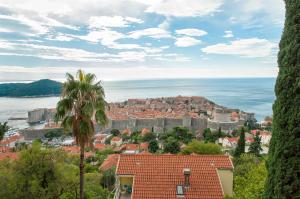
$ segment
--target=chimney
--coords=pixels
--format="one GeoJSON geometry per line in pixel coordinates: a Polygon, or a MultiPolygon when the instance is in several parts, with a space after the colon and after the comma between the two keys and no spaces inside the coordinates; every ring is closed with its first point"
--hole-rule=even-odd
{"type": "Polygon", "coordinates": [[[184,187],[187,188],[191,187],[190,186],[190,168],[185,168],[184,167],[183,172],[185,179],[184,187]]]}

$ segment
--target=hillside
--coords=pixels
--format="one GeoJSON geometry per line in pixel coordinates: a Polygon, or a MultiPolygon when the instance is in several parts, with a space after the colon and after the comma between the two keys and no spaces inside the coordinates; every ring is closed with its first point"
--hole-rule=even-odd
{"type": "Polygon", "coordinates": [[[43,79],[30,83],[14,83],[0,84],[0,97],[33,97],[46,96],[59,95],[61,92],[62,83],[47,79],[43,79]]]}

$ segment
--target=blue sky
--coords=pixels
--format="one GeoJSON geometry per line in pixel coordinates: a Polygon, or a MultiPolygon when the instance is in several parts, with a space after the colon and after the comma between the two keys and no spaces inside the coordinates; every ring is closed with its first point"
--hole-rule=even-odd
{"type": "Polygon", "coordinates": [[[0,5],[0,81],[31,80],[47,78],[62,80],[66,72],[74,72],[80,68],[97,74],[98,78],[105,80],[149,79],[156,78],[190,78],[213,77],[275,77],[277,73],[276,57],[284,20],[284,4],[282,0],[164,0],[48,0],[1,0],[0,5]]]}

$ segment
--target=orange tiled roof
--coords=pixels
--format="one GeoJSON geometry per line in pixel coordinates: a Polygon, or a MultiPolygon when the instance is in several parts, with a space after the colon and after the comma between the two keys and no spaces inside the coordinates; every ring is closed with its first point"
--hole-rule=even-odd
{"type": "Polygon", "coordinates": [[[18,159],[19,155],[18,153],[8,152],[4,152],[6,153],[0,153],[0,161],[6,159],[6,158],[10,158],[16,160],[14,159],[18,159]]]}
{"type": "Polygon", "coordinates": [[[190,168],[191,172],[190,179],[190,188],[185,191],[185,198],[192,199],[222,199],[224,196],[217,172],[216,168],[233,169],[233,166],[229,156],[219,155],[209,155],[205,156],[201,155],[145,155],[141,154],[133,155],[126,155],[122,154],[120,157],[116,172],[117,175],[134,175],[134,181],[132,199],[176,199],[176,186],[184,184],[183,168],[190,168]]]}
{"type": "Polygon", "coordinates": [[[114,137],[110,140],[114,142],[122,141],[122,138],[118,137],[114,137]]]}
{"type": "Polygon", "coordinates": [[[114,166],[117,166],[117,163],[119,158],[119,154],[112,154],[108,155],[108,156],[101,165],[99,169],[103,171],[104,171],[108,170],[114,166]]]}
{"type": "Polygon", "coordinates": [[[96,143],[95,145],[94,143],[94,148],[101,151],[102,150],[106,149],[108,147],[104,144],[96,143]]]}
{"type": "Polygon", "coordinates": [[[7,145],[13,142],[15,142],[22,138],[22,136],[18,135],[14,135],[12,136],[2,140],[0,143],[0,145],[7,145]]]}
{"type": "Polygon", "coordinates": [[[148,150],[149,143],[148,142],[144,142],[140,144],[140,149],[143,150],[148,150]]]}

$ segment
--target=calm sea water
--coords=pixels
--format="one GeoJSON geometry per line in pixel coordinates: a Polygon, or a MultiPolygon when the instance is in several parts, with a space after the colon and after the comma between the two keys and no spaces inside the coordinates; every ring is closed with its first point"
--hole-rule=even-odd
{"type": "MultiPolygon", "coordinates": [[[[258,120],[262,119],[266,116],[272,114],[272,105],[275,98],[274,91],[275,78],[243,78],[241,79],[183,79],[161,80],[143,80],[127,81],[105,82],[103,84],[106,94],[107,101],[111,102],[122,101],[131,98],[147,98],[173,96],[181,95],[190,96],[203,96],[213,101],[218,104],[232,108],[237,108],[249,112],[254,112],[258,120]]],[[[59,97],[29,98],[12,98],[0,97],[0,121],[2,122],[11,117],[27,117],[27,111],[37,108],[51,108],[55,107],[59,97]]],[[[27,127],[27,123],[23,120],[17,121],[9,121],[9,125],[12,126],[22,128],[27,127]]]]}

